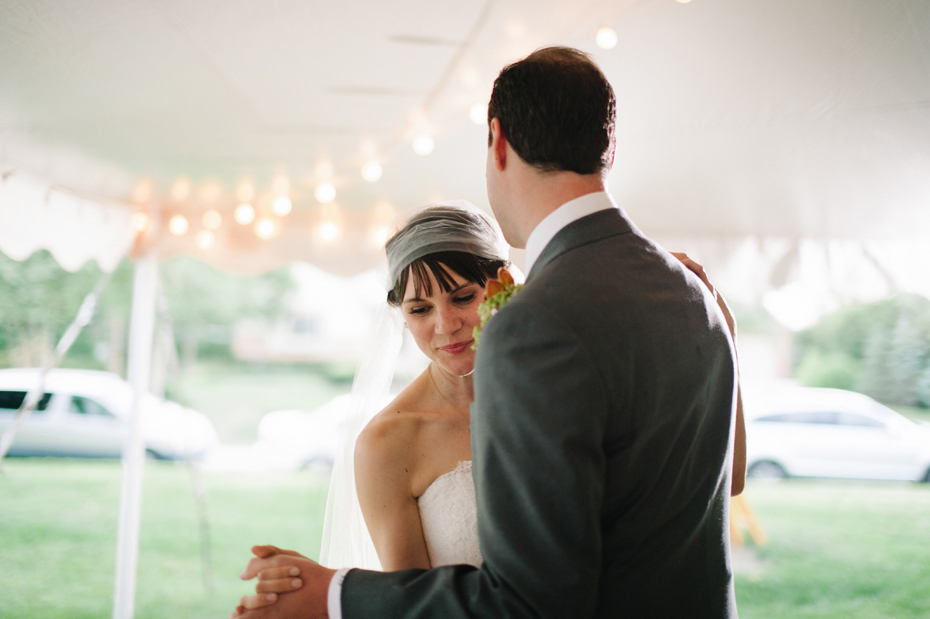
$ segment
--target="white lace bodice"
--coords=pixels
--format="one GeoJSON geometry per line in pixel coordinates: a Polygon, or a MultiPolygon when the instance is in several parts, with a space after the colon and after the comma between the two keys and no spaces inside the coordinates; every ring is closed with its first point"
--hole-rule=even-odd
{"type": "Polygon", "coordinates": [[[417,500],[423,532],[432,567],[446,565],[469,564],[477,567],[483,563],[478,541],[476,498],[471,461],[461,461],[454,470],[437,478],[417,500]]]}

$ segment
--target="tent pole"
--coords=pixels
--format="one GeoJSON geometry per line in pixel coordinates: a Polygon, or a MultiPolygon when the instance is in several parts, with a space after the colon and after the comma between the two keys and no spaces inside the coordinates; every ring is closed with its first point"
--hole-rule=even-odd
{"type": "Polygon", "coordinates": [[[143,476],[145,460],[145,449],[140,419],[143,398],[149,389],[152,356],[158,270],[158,261],[153,249],[138,258],[135,266],[131,317],[127,376],[133,390],[133,397],[130,421],[130,429],[124,444],[122,458],[122,484],[118,531],[113,619],[132,619],[134,612],[143,476]]]}

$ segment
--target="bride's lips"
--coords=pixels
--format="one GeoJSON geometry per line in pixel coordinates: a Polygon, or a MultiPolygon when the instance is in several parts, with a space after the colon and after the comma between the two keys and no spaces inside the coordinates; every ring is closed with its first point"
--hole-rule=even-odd
{"type": "Polygon", "coordinates": [[[444,352],[451,354],[459,354],[465,351],[471,344],[475,340],[471,339],[470,340],[457,343],[441,347],[438,349],[444,352]]]}

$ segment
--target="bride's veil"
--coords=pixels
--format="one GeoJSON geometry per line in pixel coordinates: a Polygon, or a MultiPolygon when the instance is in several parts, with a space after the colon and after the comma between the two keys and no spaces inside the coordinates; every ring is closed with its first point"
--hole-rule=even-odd
{"type": "Polygon", "coordinates": [[[340,443],[333,466],[325,514],[320,561],[322,565],[335,568],[348,567],[381,570],[381,565],[362,515],[356,491],[354,469],[354,448],[358,435],[365,426],[383,407],[393,379],[395,366],[402,342],[402,324],[399,310],[384,303],[378,310],[368,348],[364,351],[353,382],[349,413],[342,429],[340,443]]]}
{"type": "MultiPolygon", "coordinates": [[[[354,567],[381,571],[381,564],[363,518],[356,491],[354,468],[354,451],[357,438],[364,427],[386,404],[402,342],[402,319],[400,310],[385,302],[378,310],[369,342],[362,354],[352,386],[349,412],[343,427],[332,471],[324,521],[320,563],[331,568],[354,567]]],[[[449,201],[430,205],[402,213],[396,217],[391,227],[393,232],[399,230],[417,214],[430,207],[444,207],[468,212],[481,218],[486,225],[477,226],[461,222],[452,226],[428,223],[399,248],[396,244],[389,263],[380,267],[386,272],[387,289],[391,287],[401,270],[418,258],[439,251],[467,251],[484,257],[506,259],[507,246],[495,222],[475,206],[465,201],[449,201]]]]}

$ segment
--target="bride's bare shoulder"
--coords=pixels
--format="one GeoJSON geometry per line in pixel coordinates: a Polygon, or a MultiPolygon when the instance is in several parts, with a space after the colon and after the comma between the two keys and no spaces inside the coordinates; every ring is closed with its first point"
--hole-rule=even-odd
{"type": "Polygon", "coordinates": [[[403,392],[373,418],[360,433],[355,449],[355,458],[357,465],[382,466],[405,459],[417,451],[415,447],[422,427],[428,415],[415,410],[415,402],[403,392]]]}

